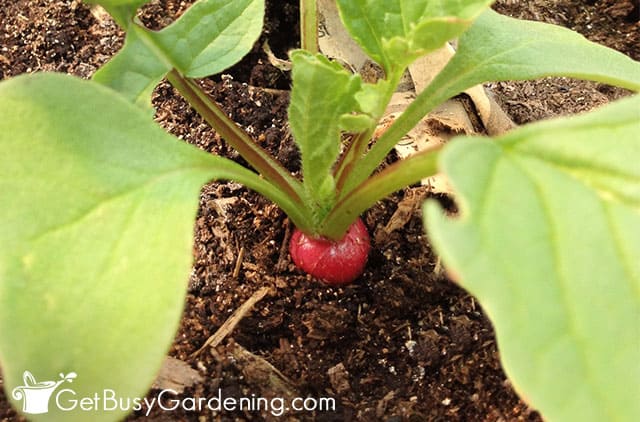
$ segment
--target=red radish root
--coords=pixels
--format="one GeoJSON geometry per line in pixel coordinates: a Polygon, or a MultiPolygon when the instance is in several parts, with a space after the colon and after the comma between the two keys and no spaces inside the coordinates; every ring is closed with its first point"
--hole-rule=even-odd
{"type": "Polygon", "coordinates": [[[366,227],[360,218],[351,225],[343,239],[339,241],[334,241],[323,238],[318,238],[309,236],[296,229],[291,237],[290,246],[290,254],[297,267],[330,285],[336,286],[350,283],[363,273],[370,248],[370,238],[366,227]]]}

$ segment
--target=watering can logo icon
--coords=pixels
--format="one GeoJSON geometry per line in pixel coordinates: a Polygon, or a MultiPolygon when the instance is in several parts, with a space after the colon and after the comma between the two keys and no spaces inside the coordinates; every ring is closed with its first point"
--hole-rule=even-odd
{"type": "Polygon", "coordinates": [[[66,375],[59,373],[61,380],[55,381],[49,381],[37,382],[34,376],[28,371],[24,371],[23,376],[24,385],[16,387],[12,391],[12,396],[14,400],[22,400],[23,404],[22,411],[27,414],[42,414],[48,412],[49,400],[54,391],[64,382],[71,382],[78,376],[74,371],[66,375]]]}

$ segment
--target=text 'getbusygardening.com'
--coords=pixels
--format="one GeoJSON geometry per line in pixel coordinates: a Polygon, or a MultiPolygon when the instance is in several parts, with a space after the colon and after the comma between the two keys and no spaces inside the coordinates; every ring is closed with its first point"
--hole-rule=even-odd
{"type": "Polygon", "coordinates": [[[156,397],[134,398],[119,397],[114,390],[106,389],[100,394],[96,392],[93,396],[79,398],[72,389],[61,389],[54,397],[56,407],[63,411],[75,411],[79,410],[88,412],[113,411],[120,410],[124,411],[143,412],[147,417],[156,409],[166,412],[180,411],[193,412],[211,411],[216,413],[241,411],[254,412],[266,412],[277,417],[293,412],[336,412],[336,398],[326,397],[317,398],[311,397],[298,397],[287,399],[280,397],[267,398],[252,394],[246,397],[224,397],[221,389],[217,389],[217,394],[211,397],[195,397],[177,398],[177,392],[170,389],[161,390],[156,397]]]}

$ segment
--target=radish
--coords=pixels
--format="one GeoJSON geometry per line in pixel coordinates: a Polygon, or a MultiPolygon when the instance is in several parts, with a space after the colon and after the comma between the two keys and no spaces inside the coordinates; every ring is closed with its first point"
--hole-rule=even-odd
{"type": "Polygon", "coordinates": [[[366,227],[359,217],[356,222],[351,225],[342,240],[334,241],[321,237],[312,237],[295,228],[290,244],[290,254],[297,267],[330,285],[336,286],[350,283],[363,273],[370,248],[370,238],[366,227]]]}

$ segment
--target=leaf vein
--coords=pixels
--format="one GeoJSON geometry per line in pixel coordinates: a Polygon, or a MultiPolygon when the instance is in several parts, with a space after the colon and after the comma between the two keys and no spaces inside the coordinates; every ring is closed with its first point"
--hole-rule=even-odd
{"type": "MultiPolygon", "coordinates": [[[[599,384],[592,379],[593,369],[587,356],[588,343],[585,339],[589,337],[580,332],[577,322],[574,317],[576,308],[573,303],[572,298],[568,293],[571,282],[562,263],[563,261],[561,247],[558,235],[559,230],[549,203],[548,195],[545,195],[543,186],[537,180],[534,175],[523,166],[518,164],[515,160],[511,160],[528,178],[531,182],[537,196],[549,228],[550,237],[548,241],[549,246],[552,253],[553,263],[557,277],[553,277],[558,281],[557,287],[560,301],[564,304],[563,308],[568,330],[567,334],[569,339],[575,345],[574,349],[580,361],[579,364],[582,368],[582,372],[584,376],[588,381],[582,384],[591,391],[592,396],[598,397],[598,402],[603,403],[608,401],[606,396],[594,386],[599,384]]],[[[616,419],[613,415],[609,415],[611,421],[616,419]]],[[[607,412],[612,413],[607,405],[607,412]]]]}

